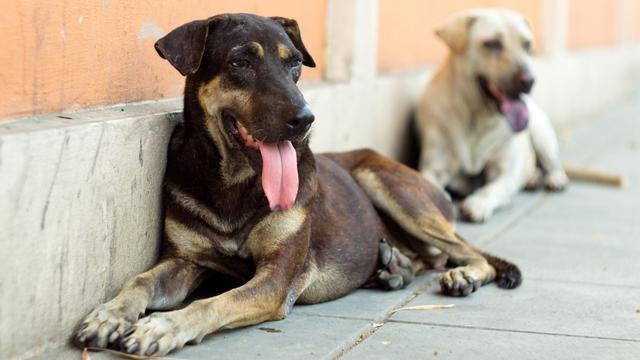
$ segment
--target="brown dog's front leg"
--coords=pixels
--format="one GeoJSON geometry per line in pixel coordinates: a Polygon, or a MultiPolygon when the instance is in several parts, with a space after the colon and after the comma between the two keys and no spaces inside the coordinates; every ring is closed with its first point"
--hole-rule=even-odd
{"type": "Polygon", "coordinates": [[[205,269],[187,261],[179,259],[167,259],[162,261],[152,269],[129,280],[115,298],[108,302],[99,306],[84,318],[74,339],[75,343],[80,347],[89,346],[103,348],[118,341],[139,317],[148,309],[168,309],[180,303],[199,283],[205,269]]]}
{"type": "Polygon", "coordinates": [[[285,281],[286,276],[279,274],[276,267],[271,264],[257,269],[255,277],[243,286],[214,297],[207,299],[195,301],[184,309],[170,312],[154,313],[147,317],[139,320],[133,327],[133,331],[126,337],[122,343],[123,350],[129,353],[149,356],[156,355],[164,355],[173,350],[181,348],[187,343],[199,343],[203,337],[219,329],[240,327],[254,324],[270,320],[282,319],[296,300],[297,294],[288,290],[289,283],[285,281]]]}
{"type": "Polygon", "coordinates": [[[122,342],[123,349],[129,353],[144,355],[163,355],[188,343],[198,343],[204,336],[220,329],[235,328],[284,318],[304,289],[304,281],[296,281],[305,278],[300,274],[308,254],[310,229],[306,220],[306,209],[294,208],[285,212],[276,212],[272,213],[255,226],[245,243],[256,264],[256,270],[253,278],[242,286],[212,298],[195,301],[183,309],[171,312],[155,313],[134,323],[133,330],[122,342]]]}

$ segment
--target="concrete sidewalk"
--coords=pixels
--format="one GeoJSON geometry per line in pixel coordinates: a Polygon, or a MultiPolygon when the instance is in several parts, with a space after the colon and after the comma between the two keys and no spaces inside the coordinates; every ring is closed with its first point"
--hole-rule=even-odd
{"type": "MultiPolygon", "coordinates": [[[[169,356],[174,359],[432,359],[602,359],[640,358],[640,176],[640,97],[589,120],[581,121],[578,128],[559,132],[564,145],[563,156],[568,163],[623,173],[627,178],[627,186],[622,189],[573,182],[567,191],[559,194],[525,193],[518,196],[511,208],[500,212],[486,225],[459,224],[458,229],[461,234],[484,249],[513,261],[521,267],[524,275],[523,285],[518,290],[506,291],[489,284],[468,298],[451,298],[440,295],[435,274],[422,275],[408,289],[394,292],[359,290],[344,298],[324,304],[295,307],[287,319],[213,335],[197,346],[190,346],[169,356]],[[425,311],[403,311],[391,314],[394,308],[425,304],[455,304],[454,308],[425,311]]],[[[94,353],[92,359],[112,358],[110,355],[94,353]]]]}

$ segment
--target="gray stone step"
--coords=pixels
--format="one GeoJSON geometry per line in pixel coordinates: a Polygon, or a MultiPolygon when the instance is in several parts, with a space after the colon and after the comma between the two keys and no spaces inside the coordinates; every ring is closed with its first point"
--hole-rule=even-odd
{"type": "Polygon", "coordinates": [[[152,265],[157,259],[161,212],[160,195],[168,139],[176,119],[176,101],[74,113],[64,118],[49,116],[0,124],[0,274],[0,359],[28,358],[65,345],[76,323],[97,304],[113,296],[126,279],[152,265]]]}

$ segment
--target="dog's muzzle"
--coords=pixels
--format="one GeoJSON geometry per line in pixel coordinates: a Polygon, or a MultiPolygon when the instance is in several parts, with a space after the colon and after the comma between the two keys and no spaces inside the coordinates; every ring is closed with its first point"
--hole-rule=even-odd
{"type": "Polygon", "coordinates": [[[512,131],[515,133],[522,131],[527,127],[529,118],[529,112],[525,102],[521,97],[521,94],[526,93],[530,91],[534,81],[533,77],[529,73],[529,76],[516,79],[515,84],[507,92],[500,89],[494,84],[488,81],[486,77],[479,75],[477,80],[482,91],[485,95],[496,103],[498,109],[504,116],[512,131]],[[526,92],[522,91],[524,89],[528,90],[526,92]]]}
{"type": "Polygon", "coordinates": [[[308,106],[306,104],[297,114],[286,122],[286,125],[291,138],[301,137],[307,134],[311,126],[315,119],[315,117],[308,106]]]}

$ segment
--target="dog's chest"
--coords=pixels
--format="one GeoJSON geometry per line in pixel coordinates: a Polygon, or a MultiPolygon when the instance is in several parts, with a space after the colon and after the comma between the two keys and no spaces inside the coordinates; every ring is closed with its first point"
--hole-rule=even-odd
{"type": "Polygon", "coordinates": [[[232,235],[217,232],[209,227],[198,225],[199,226],[188,225],[169,218],[165,219],[165,231],[168,241],[184,256],[191,259],[213,256],[217,255],[222,256],[248,258],[249,253],[245,245],[246,241],[246,236],[236,234],[232,235]]]}
{"type": "Polygon", "coordinates": [[[480,173],[490,161],[498,156],[508,144],[509,140],[513,138],[513,134],[501,115],[496,115],[481,119],[477,119],[473,120],[474,126],[459,133],[456,142],[459,152],[462,171],[467,175],[476,175],[480,173]]]}
{"type": "Polygon", "coordinates": [[[166,215],[165,224],[165,232],[168,240],[185,255],[198,255],[216,253],[226,256],[237,256],[245,258],[249,256],[244,245],[248,232],[242,230],[247,228],[247,223],[253,214],[249,212],[239,212],[240,214],[230,214],[226,212],[214,211],[202,201],[183,192],[177,187],[171,185],[167,187],[169,196],[167,200],[173,203],[166,215]],[[183,219],[179,221],[174,219],[183,219]]]}

